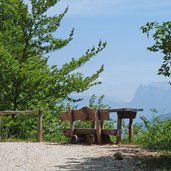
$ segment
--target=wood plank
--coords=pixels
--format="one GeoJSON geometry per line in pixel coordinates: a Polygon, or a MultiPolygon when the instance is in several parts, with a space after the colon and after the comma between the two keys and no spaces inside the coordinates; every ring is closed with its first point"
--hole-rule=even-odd
{"type": "MultiPolygon", "coordinates": [[[[75,128],[73,134],[76,135],[80,136],[81,135],[90,135],[88,134],[96,135],[96,129],[92,128],[75,128]]],[[[116,136],[117,134],[117,130],[115,129],[102,129],[101,134],[104,135],[112,135],[116,136]]],[[[70,128],[65,128],[63,131],[65,136],[71,137],[72,132],[70,128]]]]}
{"type": "Polygon", "coordinates": [[[129,118],[133,118],[134,119],[135,118],[137,113],[136,112],[128,111],[119,111],[117,112],[118,116],[118,117],[122,118],[126,118],[124,119],[129,118]]]}
{"type": "Polygon", "coordinates": [[[74,128],[73,114],[73,112],[70,108],[68,112],[68,113],[70,117],[70,126],[71,132],[71,136],[73,136],[74,128]]]}
{"type": "Polygon", "coordinates": [[[107,110],[99,109],[98,111],[99,115],[99,119],[102,121],[106,120],[110,120],[109,111],[107,110]]]}
{"type": "Polygon", "coordinates": [[[63,132],[65,136],[70,137],[71,137],[71,132],[72,132],[70,128],[66,128],[62,130],[64,131],[63,132]]]}
{"type": "Polygon", "coordinates": [[[101,109],[99,110],[111,112],[126,111],[130,111],[134,112],[143,111],[143,109],[133,108],[118,108],[116,109],[101,109]]]}
{"type": "Polygon", "coordinates": [[[96,127],[96,132],[98,143],[99,144],[103,143],[102,142],[101,129],[101,123],[99,119],[98,110],[96,110],[98,109],[94,110],[95,121],[96,127]]]}
{"type": "Polygon", "coordinates": [[[132,129],[133,119],[131,117],[129,120],[129,127],[128,125],[129,133],[129,143],[132,144],[133,140],[133,127],[132,129]]]}
{"type": "MultiPolygon", "coordinates": [[[[84,107],[78,110],[72,110],[72,117],[73,121],[81,120],[82,121],[94,121],[95,119],[94,113],[94,109],[92,109],[88,107],[84,107]]],[[[70,121],[70,117],[68,113],[69,112],[61,112],[61,120],[64,121],[70,121]]]]}
{"type": "Polygon", "coordinates": [[[117,129],[102,129],[102,135],[112,135],[116,136],[117,134],[117,129]]]}
{"type": "Polygon", "coordinates": [[[123,111],[127,111],[134,112],[143,111],[143,109],[131,108],[119,108],[117,109],[105,109],[108,110],[110,112],[116,112],[123,111]]]}
{"type": "Polygon", "coordinates": [[[37,142],[42,142],[42,120],[43,114],[41,110],[39,110],[38,115],[38,119],[37,132],[37,142]]]}
{"type": "Polygon", "coordinates": [[[70,121],[70,116],[68,112],[62,112],[60,113],[61,117],[61,121],[70,121]]]}
{"type": "Polygon", "coordinates": [[[7,111],[9,110],[4,111],[0,111],[0,115],[12,114],[16,115],[17,114],[29,114],[38,113],[40,111],[48,111],[48,109],[37,109],[35,110],[21,111],[7,111]]]}
{"type": "MultiPolygon", "coordinates": [[[[75,128],[73,134],[74,135],[79,135],[77,136],[82,135],[86,135],[91,134],[95,135],[96,134],[96,130],[93,128],[75,128]]],[[[63,130],[63,131],[65,135],[65,136],[69,136],[69,138],[72,134],[72,132],[70,128],[67,128],[63,130]]]]}
{"type": "MultiPolygon", "coordinates": [[[[122,128],[122,118],[118,117],[117,120],[117,130],[121,130],[122,128]]],[[[117,138],[116,143],[120,145],[121,143],[121,134],[116,136],[118,137],[117,138]]]]}
{"type": "MultiPolygon", "coordinates": [[[[127,108],[120,108],[118,109],[99,109],[99,118],[101,121],[106,120],[110,120],[110,119],[109,113],[112,112],[119,112],[119,113],[123,112],[122,117],[123,118],[130,118],[130,114],[134,119],[136,116],[135,112],[142,111],[143,111],[143,109],[127,108]]],[[[93,113],[93,109],[92,109],[88,107],[83,107],[82,109],[78,110],[73,110],[73,119],[74,121],[78,120],[87,121],[85,120],[90,121],[94,121],[95,119],[93,113]]],[[[69,121],[70,119],[70,118],[67,112],[61,112],[61,120],[64,121],[69,121]]]]}
{"type": "Polygon", "coordinates": [[[72,110],[73,112],[73,119],[74,121],[78,120],[85,121],[94,121],[95,119],[94,113],[94,109],[88,107],[84,107],[78,110],[72,110]]]}

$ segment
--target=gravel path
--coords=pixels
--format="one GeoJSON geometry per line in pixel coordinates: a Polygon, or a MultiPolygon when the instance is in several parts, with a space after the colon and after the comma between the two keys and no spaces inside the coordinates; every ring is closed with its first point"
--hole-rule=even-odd
{"type": "Polygon", "coordinates": [[[142,163],[142,155],[144,159],[157,154],[154,152],[149,152],[140,148],[136,146],[124,146],[120,147],[116,145],[101,145],[103,146],[95,145],[88,146],[84,145],[61,145],[49,143],[21,143],[15,142],[17,143],[0,143],[0,171],[61,171],[65,170],[72,171],[141,171],[148,170],[146,165],[142,163]],[[113,155],[119,151],[122,155],[124,160],[116,160],[113,155]]]}

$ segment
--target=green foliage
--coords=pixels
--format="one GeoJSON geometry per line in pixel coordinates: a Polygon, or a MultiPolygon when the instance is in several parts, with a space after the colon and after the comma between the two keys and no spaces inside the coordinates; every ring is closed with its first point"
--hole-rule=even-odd
{"type": "Polygon", "coordinates": [[[158,117],[154,117],[152,122],[148,121],[145,117],[140,118],[143,120],[145,127],[145,131],[144,129],[139,137],[139,142],[145,146],[145,147],[156,150],[169,151],[171,151],[171,119],[161,120],[160,121],[158,117]]]}
{"type": "MultiPolygon", "coordinates": [[[[140,144],[140,138],[143,132],[143,128],[141,124],[136,123],[134,124],[133,125],[133,143],[136,144],[140,144]]],[[[122,122],[122,136],[123,136],[122,138],[122,142],[125,144],[129,144],[129,133],[128,124],[124,119],[122,122]]]]}
{"type": "Polygon", "coordinates": [[[169,22],[164,22],[160,24],[156,22],[149,22],[145,25],[141,27],[142,32],[147,34],[148,38],[149,37],[149,33],[152,32],[152,36],[154,40],[154,45],[153,45],[149,47],[148,48],[149,51],[156,52],[160,51],[163,55],[163,62],[161,66],[158,71],[158,75],[159,74],[169,77],[171,73],[171,21],[167,21],[169,22]]]}
{"type": "MultiPolygon", "coordinates": [[[[56,32],[60,25],[60,22],[67,12],[68,8],[65,9],[63,13],[52,16],[47,15],[48,10],[59,2],[56,0],[47,1],[43,0],[30,0],[31,6],[29,10],[27,5],[23,3],[23,0],[1,0],[0,5],[0,65],[0,77],[1,81],[0,90],[0,110],[25,110],[39,108],[49,108],[50,113],[46,112],[44,117],[45,133],[47,132],[56,131],[60,120],[56,120],[56,116],[60,113],[56,106],[63,103],[64,100],[69,99],[69,95],[73,92],[82,92],[101,82],[96,81],[100,74],[104,68],[103,64],[94,74],[88,76],[84,76],[83,73],[73,72],[77,69],[82,66],[94,56],[104,49],[106,45],[106,42],[99,41],[98,45],[87,50],[80,58],[74,59],[65,64],[60,68],[56,65],[48,66],[48,56],[50,52],[53,52],[67,45],[73,38],[74,30],[70,31],[68,38],[59,38],[54,36],[54,32],[56,32]]],[[[36,116],[31,115],[29,116],[19,116],[3,118],[3,128],[8,136],[28,137],[33,135],[36,125],[36,116]]]]}
{"type": "MultiPolygon", "coordinates": [[[[145,147],[153,150],[166,151],[171,151],[171,119],[160,120],[158,116],[157,117],[158,111],[155,109],[151,109],[151,111],[153,115],[152,121],[150,121],[145,117],[141,117],[141,120],[144,122],[141,124],[135,123],[133,126],[133,141],[135,144],[139,144],[144,146],[145,147]]],[[[128,131],[128,124],[124,121],[123,120],[122,129],[123,139],[123,143],[128,143],[128,136],[129,138],[128,131]]]]}
{"type": "Polygon", "coordinates": [[[74,125],[76,129],[77,128],[91,128],[91,121],[83,121],[77,120],[79,121],[76,121],[74,125]]]}
{"type": "Polygon", "coordinates": [[[143,128],[142,124],[135,123],[133,126],[133,142],[136,144],[140,144],[140,138],[143,132],[143,128]]]}
{"type": "Polygon", "coordinates": [[[104,97],[106,96],[102,95],[99,97],[97,97],[94,93],[90,98],[89,103],[89,107],[99,109],[110,108],[109,105],[103,103],[104,97]]]}

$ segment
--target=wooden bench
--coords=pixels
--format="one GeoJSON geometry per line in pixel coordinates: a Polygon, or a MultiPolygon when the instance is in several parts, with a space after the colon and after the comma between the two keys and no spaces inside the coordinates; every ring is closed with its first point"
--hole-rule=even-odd
{"type": "Polygon", "coordinates": [[[69,110],[66,112],[62,112],[61,115],[61,120],[64,121],[69,121],[70,123],[70,128],[65,128],[63,131],[65,136],[70,137],[71,137],[71,142],[74,143],[80,142],[83,141],[87,142],[89,144],[96,143],[100,144],[104,143],[109,136],[109,135],[120,136],[121,134],[121,130],[113,129],[104,129],[103,126],[103,122],[106,120],[110,120],[109,113],[109,111],[107,110],[101,110],[93,109],[88,107],[84,107],[78,110],[69,110]],[[79,120],[82,121],[92,121],[92,123],[95,123],[93,127],[94,128],[75,128],[74,126],[74,122],[79,120]]]}

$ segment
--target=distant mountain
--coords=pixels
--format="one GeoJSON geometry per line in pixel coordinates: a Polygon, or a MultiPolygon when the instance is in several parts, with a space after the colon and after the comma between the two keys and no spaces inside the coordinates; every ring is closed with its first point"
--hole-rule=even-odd
{"type": "MultiPolygon", "coordinates": [[[[115,97],[109,97],[105,96],[102,103],[109,106],[109,107],[114,108],[119,108],[125,106],[126,102],[123,100],[119,98],[115,97]]],[[[84,99],[82,100],[77,103],[79,108],[84,107],[82,106],[87,106],[89,105],[89,101],[91,97],[92,96],[85,95],[81,95],[82,94],[78,95],[72,95],[72,98],[77,99],[84,99]]],[[[99,98],[99,96],[96,97],[99,98]]]]}
{"type": "MultiPolygon", "coordinates": [[[[154,109],[158,110],[158,115],[162,115],[167,114],[164,116],[170,116],[171,108],[171,86],[166,83],[151,83],[153,84],[145,85],[140,85],[137,90],[134,97],[130,102],[126,102],[122,100],[115,97],[105,97],[103,102],[104,104],[108,104],[111,108],[141,108],[145,110],[142,112],[138,112],[136,119],[138,121],[140,121],[140,116],[144,116],[148,119],[152,118],[153,114],[150,110],[150,109],[154,109]]],[[[82,98],[85,100],[78,102],[79,107],[88,106],[89,104],[89,102],[90,96],[77,96],[76,94],[77,98],[82,98]]]]}
{"type": "Polygon", "coordinates": [[[169,118],[171,118],[171,112],[166,114],[160,115],[159,116],[159,117],[161,120],[169,118]]]}
{"type": "Polygon", "coordinates": [[[114,102],[110,103],[110,106],[114,108],[125,108],[123,107],[130,108],[142,108],[143,110],[143,112],[138,112],[137,114],[136,121],[140,121],[140,116],[144,116],[148,119],[152,118],[153,114],[151,111],[151,109],[155,109],[159,112],[157,114],[162,116],[163,114],[163,117],[170,116],[171,108],[171,86],[166,83],[151,83],[153,84],[145,85],[140,85],[135,93],[135,95],[133,99],[129,102],[119,101],[121,102],[114,102]]]}
{"type": "Polygon", "coordinates": [[[147,118],[151,118],[152,114],[152,112],[150,112],[150,109],[154,109],[158,110],[158,114],[160,115],[162,114],[169,113],[171,110],[171,86],[170,86],[166,83],[152,83],[154,84],[146,85],[140,85],[137,90],[135,94],[135,96],[127,105],[131,107],[139,108],[143,108],[144,110],[143,115],[147,117],[147,118]]]}

